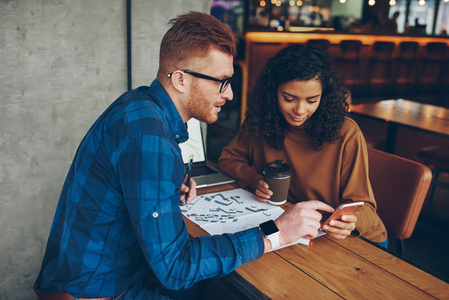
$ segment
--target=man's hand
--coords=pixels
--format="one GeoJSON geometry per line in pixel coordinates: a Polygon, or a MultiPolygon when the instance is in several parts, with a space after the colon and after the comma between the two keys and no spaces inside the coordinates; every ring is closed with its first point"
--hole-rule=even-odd
{"type": "Polygon", "coordinates": [[[196,187],[196,182],[191,177],[190,181],[190,190],[187,185],[188,176],[186,174],[186,177],[179,191],[180,191],[181,195],[179,204],[182,205],[188,204],[197,196],[196,187]]]}
{"type": "Polygon", "coordinates": [[[302,237],[312,239],[318,234],[318,230],[321,226],[320,219],[321,221],[322,215],[317,210],[325,211],[331,213],[335,210],[330,206],[318,200],[311,200],[298,203],[289,207],[275,222],[280,232],[280,245],[285,245],[293,242],[302,237]]]}
{"type": "Polygon", "coordinates": [[[324,227],[321,229],[331,236],[334,237],[338,239],[343,239],[350,235],[353,230],[355,229],[355,225],[358,218],[354,215],[343,215],[341,219],[342,220],[334,220],[330,221],[329,225],[322,226],[324,227]]]}

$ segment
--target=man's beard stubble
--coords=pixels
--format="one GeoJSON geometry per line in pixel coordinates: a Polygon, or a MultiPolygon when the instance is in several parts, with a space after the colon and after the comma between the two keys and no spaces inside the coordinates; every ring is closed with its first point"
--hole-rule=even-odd
{"type": "Polygon", "coordinates": [[[198,80],[195,80],[192,85],[191,98],[188,100],[187,107],[190,115],[202,122],[209,124],[216,122],[219,117],[211,111],[214,107],[204,94],[202,90],[200,89],[198,84],[198,80]]]}

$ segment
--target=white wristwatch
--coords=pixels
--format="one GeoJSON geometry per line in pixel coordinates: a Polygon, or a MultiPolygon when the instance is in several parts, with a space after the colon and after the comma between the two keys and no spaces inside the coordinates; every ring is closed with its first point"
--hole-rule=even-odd
{"type": "Polygon", "coordinates": [[[272,249],[278,248],[280,245],[280,233],[278,228],[273,220],[269,220],[269,221],[263,223],[259,225],[259,228],[264,236],[268,239],[269,239],[271,243],[272,249]]]}

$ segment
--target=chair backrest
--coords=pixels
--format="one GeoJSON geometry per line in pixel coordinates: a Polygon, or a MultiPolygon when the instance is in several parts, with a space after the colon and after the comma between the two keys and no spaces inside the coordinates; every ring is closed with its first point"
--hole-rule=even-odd
{"type": "Polygon", "coordinates": [[[432,60],[441,60],[445,59],[446,48],[447,49],[448,48],[446,43],[438,42],[429,42],[425,47],[427,51],[427,57],[425,58],[432,60]]]}
{"type": "Polygon", "coordinates": [[[313,47],[318,48],[326,52],[327,52],[328,49],[330,45],[330,43],[328,40],[322,39],[311,39],[306,42],[307,47],[308,46],[309,46],[313,47]]]}
{"type": "Polygon", "coordinates": [[[372,48],[372,58],[379,60],[389,60],[392,58],[393,52],[395,48],[395,44],[392,42],[377,41],[373,43],[372,48]]]}
{"type": "Polygon", "coordinates": [[[411,60],[416,59],[416,56],[418,52],[419,47],[419,43],[418,42],[408,41],[404,41],[399,44],[399,54],[398,58],[400,59],[407,60],[411,60]]]}
{"type": "Polygon", "coordinates": [[[363,46],[361,41],[357,40],[344,40],[340,42],[340,47],[342,54],[343,58],[348,59],[359,59],[360,57],[360,53],[362,46],[363,46]]]}
{"type": "Polygon", "coordinates": [[[423,164],[381,151],[368,148],[369,166],[369,175],[374,195],[378,206],[377,211],[380,217],[386,226],[389,236],[401,240],[405,239],[410,237],[413,231],[415,226],[432,179],[432,174],[430,169],[423,164]]]}

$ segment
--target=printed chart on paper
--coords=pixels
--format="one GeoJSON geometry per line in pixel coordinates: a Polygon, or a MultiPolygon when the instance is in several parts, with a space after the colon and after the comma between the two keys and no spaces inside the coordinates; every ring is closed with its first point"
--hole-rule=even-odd
{"type": "Polygon", "coordinates": [[[217,193],[212,193],[198,196],[188,205],[181,206],[181,210],[184,215],[212,235],[226,233],[232,233],[255,227],[264,222],[270,220],[274,220],[283,213],[283,209],[270,204],[257,201],[256,196],[248,191],[241,189],[236,189],[217,193]]]}
{"type": "MultiPolygon", "coordinates": [[[[257,227],[264,222],[277,219],[284,211],[281,207],[258,201],[255,195],[243,189],[234,189],[229,191],[207,194],[198,196],[188,205],[181,206],[181,210],[184,215],[202,228],[211,235],[227,233],[233,233],[252,228],[257,227]]],[[[301,238],[290,244],[282,246],[272,250],[275,250],[299,243],[308,245],[309,239],[301,238]]],[[[326,233],[320,230],[316,238],[326,233]]]]}

